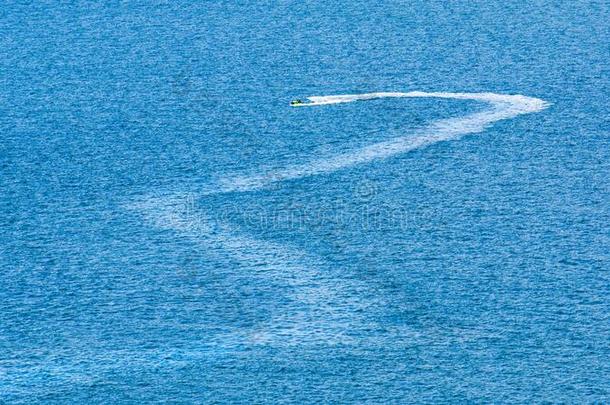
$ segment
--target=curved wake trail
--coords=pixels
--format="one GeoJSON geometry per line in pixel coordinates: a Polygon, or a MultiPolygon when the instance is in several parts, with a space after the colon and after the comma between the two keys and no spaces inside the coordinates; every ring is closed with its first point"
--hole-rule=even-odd
{"type": "Polygon", "coordinates": [[[307,98],[312,102],[304,105],[309,107],[386,98],[435,98],[482,101],[490,105],[489,109],[462,117],[438,120],[427,127],[413,134],[374,144],[328,158],[311,162],[304,165],[295,165],[264,173],[248,176],[240,176],[220,180],[219,187],[208,193],[231,192],[245,192],[264,188],[274,183],[332,172],[345,168],[386,158],[430,145],[441,141],[454,140],[468,134],[480,132],[495,122],[515,117],[519,115],[541,111],[549,105],[540,99],[518,95],[503,95],[492,93],[475,93],[421,92],[415,91],[406,93],[394,92],[381,92],[350,95],[314,96],[307,98]]]}
{"type": "MultiPolygon", "coordinates": [[[[327,173],[389,157],[443,141],[454,140],[468,134],[480,132],[495,122],[543,110],[549,105],[540,99],[518,95],[502,95],[491,93],[427,93],[423,92],[391,93],[384,92],[355,95],[314,96],[308,98],[311,102],[307,106],[318,106],[384,98],[408,98],[425,97],[480,101],[490,104],[488,109],[462,117],[438,120],[413,134],[381,142],[330,157],[249,176],[236,176],[220,180],[218,184],[197,195],[176,193],[146,198],[142,201],[131,204],[130,208],[139,211],[149,223],[161,228],[170,229],[187,238],[197,241],[203,247],[222,256],[228,254],[250,272],[246,276],[260,280],[279,281],[291,291],[292,299],[299,304],[292,308],[283,308],[266,323],[247,330],[241,330],[222,337],[225,344],[232,345],[241,342],[271,344],[301,344],[307,342],[349,342],[351,333],[357,327],[367,327],[366,307],[382,305],[383,298],[369,292],[366,283],[345,276],[324,259],[279,243],[254,238],[232,228],[230,223],[215,224],[206,213],[183,209],[186,202],[196,197],[220,193],[253,191],[263,189],[274,183],[327,173]]],[[[244,277],[236,273],[235,278],[244,277]]]]}
{"type": "Polygon", "coordinates": [[[279,344],[286,346],[308,343],[335,344],[354,342],[350,333],[367,324],[364,315],[369,307],[381,305],[382,297],[371,297],[367,300],[362,299],[371,288],[361,281],[341,279],[340,269],[335,268],[321,258],[284,244],[254,238],[234,229],[227,223],[221,223],[208,217],[202,210],[196,210],[190,206],[194,196],[187,193],[159,195],[131,204],[130,208],[141,213],[145,221],[158,228],[172,230],[181,236],[197,243],[208,256],[225,263],[228,259],[237,266],[223,275],[236,285],[244,285],[244,277],[251,288],[258,288],[262,285],[279,284],[289,292],[287,298],[294,303],[276,309],[276,313],[269,321],[249,327],[243,327],[211,338],[211,343],[218,347],[229,348],[245,344],[279,344]],[[248,270],[245,274],[237,270],[248,270]]]}

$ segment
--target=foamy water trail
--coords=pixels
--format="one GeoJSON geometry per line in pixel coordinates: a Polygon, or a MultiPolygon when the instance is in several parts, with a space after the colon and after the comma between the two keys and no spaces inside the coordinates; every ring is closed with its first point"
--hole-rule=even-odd
{"type": "Polygon", "coordinates": [[[480,132],[495,122],[526,114],[541,111],[549,105],[540,99],[518,95],[503,95],[492,93],[479,93],[419,92],[415,91],[406,93],[394,92],[381,92],[352,95],[313,96],[308,98],[311,102],[304,106],[310,107],[386,98],[436,98],[479,101],[488,103],[490,108],[484,111],[471,114],[463,117],[438,120],[427,127],[413,134],[377,143],[328,158],[312,161],[306,164],[287,166],[281,169],[247,176],[237,176],[219,180],[219,186],[209,192],[245,192],[264,188],[274,183],[332,172],[345,168],[386,158],[430,145],[438,142],[457,139],[465,135],[480,132]]]}
{"type": "Polygon", "coordinates": [[[476,100],[490,104],[488,109],[462,117],[438,120],[414,134],[391,139],[330,157],[249,176],[236,176],[225,178],[196,195],[176,193],[146,197],[141,201],[130,204],[130,208],[143,214],[146,221],[159,228],[170,229],[182,236],[196,241],[212,256],[221,261],[226,254],[249,272],[232,275],[237,279],[247,278],[279,282],[292,292],[292,298],[298,305],[281,309],[264,324],[236,331],[219,339],[218,345],[227,347],[242,343],[257,344],[349,343],[352,330],[359,327],[367,327],[366,307],[372,305],[382,306],[383,297],[373,297],[365,283],[345,276],[323,259],[283,244],[262,240],[246,235],[238,229],[233,229],[231,224],[219,224],[211,220],[202,209],[195,210],[193,202],[211,194],[230,192],[244,192],[262,189],[274,183],[328,173],[400,154],[438,142],[457,139],[468,134],[480,132],[495,122],[543,110],[548,104],[540,99],[518,95],[502,95],[491,93],[438,93],[411,92],[407,93],[375,93],[309,97],[309,107],[385,98],[404,98],[427,97],[463,100],[476,100]]]}
{"type": "Polygon", "coordinates": [[[130,204],[129,208],[143,215],[144,220],[157,228],[176,231],[181,237],[197,242],[210,258],[224,262],[228,260],[238,265],[229,272],[223,272],[230,284],[243,285],[246,277],[250,285],[280,284],[286,292],[286,298],[296,303],[278,310],[267,322],[249,327],[242,327],[233,332],[214,337],[214,345],[229,348],[244,344],[293,345],[308,343],[341,344],[351,343],[350,332],[367,323],[363,316],[367,308],[378,303],[382,298],[366,301],[361,299],[368,288],[366,283],[355,280],[340,279],[341,271],[321,258],[284,244],[257,239],[236,230],[228,223],[222,223],[207,216],[204,210],[196,208],[194,204],[195,195],[187,193],[170,193],[170,194],[151,196],[130,204]]]}

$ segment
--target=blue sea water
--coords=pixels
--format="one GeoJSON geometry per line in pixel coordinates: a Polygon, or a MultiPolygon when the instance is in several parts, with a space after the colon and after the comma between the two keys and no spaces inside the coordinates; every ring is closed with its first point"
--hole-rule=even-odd
{"type": "Polygon", "coordinates": [[[586,403],[610,401],[610,94],[610,4],[606,1],[267,1],[136,1],[4,1],[0,17],[0,403],[328,403],[551,402],[586,403]],[[477,132],[460,127],[466,118],[493,109],[485,101],[444,98],[387,98],[303,108],[289,108],[290,99],[377,91],[517,94],[544,100],[547,108],[493,122],[477,132]],[[419,136],[431,141],[421,146],[371,157],[371,149],[399,139],[407,143],[419,136]],[[461,135],[435,142],[437,126],[445,121],[461,135]]]}

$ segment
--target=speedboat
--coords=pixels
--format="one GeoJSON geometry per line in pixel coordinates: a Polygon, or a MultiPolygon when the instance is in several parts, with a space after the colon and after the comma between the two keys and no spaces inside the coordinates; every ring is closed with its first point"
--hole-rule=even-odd
{"type": "Polygon", "coordinates": [[[300,106],[305,104],[302,100],[298,99],[295,99],[290,102],[290,105],[294,107],[296,106],[300,106]]]}

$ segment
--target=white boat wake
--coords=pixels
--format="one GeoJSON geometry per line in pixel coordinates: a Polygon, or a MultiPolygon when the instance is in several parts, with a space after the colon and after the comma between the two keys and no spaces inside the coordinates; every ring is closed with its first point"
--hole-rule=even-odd
{"type": "Polygon", "coordinates": [[[139,202],[130,204],[130,208],[139,212],[154,226],[172,230],[182,236],[196,241],[208,251],[229,255],[249,271],[247,276],[256,279],[279,281],[291,292],[291,299],[298,303],[296,309],[281,309],[269,322],[247,331],[242,330],[221,338],[227,346],[239,342],[269,344],[289,344],[349,342],[351,333],[356,327],[367,327],[364,308],[368,305],[382,305],[383,298],[366,293],[366,283],[357,281],[354,277],[342,277],[340,269],[318,257],[278,243],[261,240],[245,235],[229,223],[220,223],[208,220],[211,216],[201,210],[183,209],[193,199],[220,193],[245,192],[264,189],[274,183],[334,172],[338,170],[390,157],[439,142],[458,139],[465,135],[480,132],[495,122],[543,110],[549,105],[540,99],[518,95],[503,95],[491,93],[441,93],[409,92],[405,93],[371,93],[356,95],[315,96],[308,98],[311,102],[305,105],[311,107],[384,98],[418,98],[425,97],[480,101],[489,104],[488,109],[461,117],[438,120],[413,134],[402,136],[323,159],[313,160],[306,164],[294,165],[260,174],[231,176],[219,180],[217,184],[197,193],[169,193],[145,198],[139,202]],[[361,300],[365,296],[369,297],[366,303],[361,300]]]}
{"type": "Polygon", "coordinates": [[[284,168],[264,173],[223,179],[219,181],[219,186],[214,188],[210,193],[225,192],[243,192],[261,189],[278,182],[332,172],[345,168],[389,157],[433,144],[441,141],[454,140],[468,134],[480,132],[495,122],[512,118],[522,114],[534,113],[546,108],[549,104],[540,99],[518,95],[503,95],[492,93],[403,92],[379,92],[354,95],[313,96],[307,98],[312,102],[302,105],[311,107],[384,98],[435,98],[482,101],[490,105],[489,109],[462,117],[439,120],[416,133],[373,144],[359,149],[340,154],[330,158],[311,162],[305,165],[288,166],[284,168]]]}

